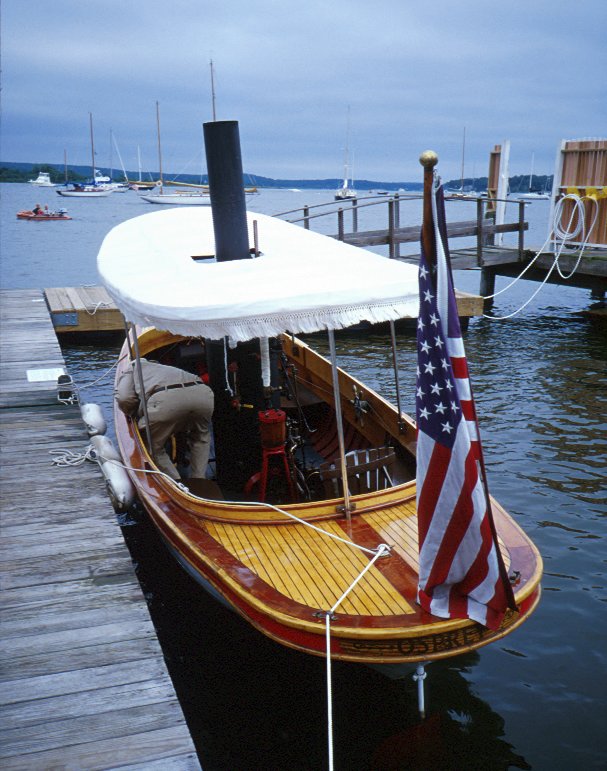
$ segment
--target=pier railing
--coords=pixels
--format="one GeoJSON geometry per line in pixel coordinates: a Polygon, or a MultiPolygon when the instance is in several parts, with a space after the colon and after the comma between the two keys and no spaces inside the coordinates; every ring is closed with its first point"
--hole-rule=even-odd
{"type": "MultiPolygon", "coordinates": [[[[331,202],[309,206],[308,205],[274,215],[292,223],[301,224],[307,229],[318,220],[332,216],[336,217],[336,232],[333,237],[350,244],[363,247],[387,245],[391,259],[400,257],[399,248],[401,244],[420,241],[420,225],[401,227],[401,204],[406,201],[423,199],[421,194],[405,195],[397,193],[392,196],[379,198],[375,196],[352,199],[350,207],[344,207],[342,202],[331,202]],[[387,217],[386,228],[359,231],[359,212],[364,208],[383,206],[387,208],[387,217]],[[351,230],[346,231],[346,218],[351,220],[351,230]]],[[[509,204],[516,203],[518,207],[518,217],[516,222],[496,224],[487,204],[493,206],[502,199],[479,198],[472,196],[445,197],[445,201],[455,203],[476,202],[476,216],[475,220],[448,222],[447,231],[449,239],[463,237],[476,237],[477,264],[482,267],[483,247],[494,243],[496,234],[518,232],[518,258],[522,260],[524,249],[524,231],[528,229],[528,224],[525,220],[525,201],[506,200],[509,204]]]]}

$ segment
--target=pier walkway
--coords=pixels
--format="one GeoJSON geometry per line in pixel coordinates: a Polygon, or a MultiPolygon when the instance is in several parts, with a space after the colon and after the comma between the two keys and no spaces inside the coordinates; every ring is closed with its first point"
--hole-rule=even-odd
{"type": "MultiPolygon", "coordinates": [[[[525,279],[590,289],[595,299],[603,299],[607,293],[607,214],[600,215],[593,240],[582,247],[581,243],[572,244],[558,256],[559,271],[555,269],[555,243],[537,258],[534,249],[526,248],[524,236],[529,227],[525,219],[525,207],[528,203],[523,199],[499,199],[510,204],[517,203],[519,216],[513,222],[496,224],[488,207],[497,203],[498,199],[447,196],[446,201],[476,203],[476,218],[468,221],[448,220],[447,225],[452,268],[459,270],[481,270],[481,280],[479,289],[480,313],[465,315],[480,315],[483,311],[482,296],[493,294],[496,275],[515,277],[524,273],[525,279]],[[494,245],[499,234],[516,234],[518,243],[516,247],[494,245]],[[476,245],[458,249],[454,244],[456,238],[475,239],[476,245]]],[[[332,236],[346,243],[365,248],[383,246],[387,248],[390,257],[414,264],[419,263],[419,254],[400,255],[401,245],[419,242],[420,225],[401,227],[400,205],[405,201],[420,196],[396,193],[385,197],[371,196],[352,200],[349,207],[342,202],[306,206],[276,215],[309,229],[328,217],[337,217],[337,231],[332,236]],[[386,227],[365,231],[359,227],[359,219],[367,209],[382,206],[387,209],[386,227]]]]}
{"type": "Polygon", "coordinates": [[[78,408],[57,403],[56,378],[65,366],[42,292],[35,290],[1,291],[0,366],[0,392],[2,528],[0,535],[0,766],[4,769],[200,769],[199,762],[168,672],[133,566],[96,463],[67,468],[52,466],[49,451],[63,449],[81,453],[89,442],[78,408]]]}

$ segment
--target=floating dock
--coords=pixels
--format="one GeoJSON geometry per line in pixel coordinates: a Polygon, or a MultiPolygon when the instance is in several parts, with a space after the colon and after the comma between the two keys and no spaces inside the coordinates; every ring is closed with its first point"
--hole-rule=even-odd
{"type": "Polygon", "coordinates": [[[4,769],[165,769],[197,769],[201,768],[128,552],[96,462],[68,468],[52,465],[50,450],[70,450],[81,454],[89,444],[78,407],[57,403],[57,374],[66,370],[42,291],[1,291],[0,386],[2,529],[0,540],[0,561],[2,622],[0,626],[0,766],[4,769]]]}
{"type": "Polygon", "coordinates": [[[46,300],[54,328],[57,333],[125,332],[125,325],[123,317],[104,287],[98,286],[81,286],[77,287],[49,288],[44,290],[44,296],[46,300]]]}

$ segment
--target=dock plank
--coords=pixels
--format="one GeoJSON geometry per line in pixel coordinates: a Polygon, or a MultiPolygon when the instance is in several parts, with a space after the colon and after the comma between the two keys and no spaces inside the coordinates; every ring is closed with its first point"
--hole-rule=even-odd
{"type": "Polygon", "coordinates": [[[121,737],[119,743],[114,739],[94,741],[63,749],[33,753],[3,758],[3,767],[4,771],[27,771],[68,768],[92,771],[131,769],[171,769],[191,771],[201,769],[196,756],[183,740],[183,730],[178,726],[121,737]],[[69,757],[78,754],[79,765],[69,764],[69,757]]]}
{"type": "MultiPolygon", "coordinates": [[[[0,565],[2,623],[0,627],[0,751],[2,769],[97,769],[127,768],[200,769],[197,755],[163,657],[131,559],[105,489],[103,478],[95,462],[63,467],[53,464],[53,450],[83,454],[90,443],[77,406],[64,406],[57,401],[56,376],[28,379],[28,370],[66,370],[42,291],[36,289],[1,292],[0,361],[0,489],[3,501],[0,565]]],[[[84,298],[90,304],[97,295],[91,291],[84,298]]]]}
{"type": "Polygon", "coordinates": [[[18,679],[17,681],[6,681],[0,694],[0,703],[4,705],[14,704],[75,693],[81,693],[101,687],[108,688],[119,685],[125,686],[132,683],[139,683],[160,678],[164,675],[164,666],[154,658],[145,660],[125,662],[108,666],[108,665],[52,674],[47,674],[18,679]]]}
{"type": "Polygon", "coordinates": [[[28,751],[29,753],[80,745],[85,737],[92,741],[112,739],[118,741],[134,733],[138,734],[144,731],[153,731],[173,727],[184,723],[183,715],[178,703],[165,701],[153,704],[125,709],[113,709],[109,711],[83,715],[66,719],[46,719],[42,713],[39,720],[44,723],[44,731],[40,731],[40,723],[16,728],[0,728],[0,759],[28,751]]]}

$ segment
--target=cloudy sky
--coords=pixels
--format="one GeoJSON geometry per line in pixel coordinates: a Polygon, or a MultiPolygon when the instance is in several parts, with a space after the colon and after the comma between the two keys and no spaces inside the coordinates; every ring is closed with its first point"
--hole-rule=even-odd
{"type": "Polygon", "coordinates": [[[342,174],[349,111],[349,144],[355,180],[412,181],[421,178],[418,155],[428,147],[439,152],[441,174],[447,179],[460,176],[464,128],[466,175],[486,176],[490,149],[506,139],[511,141],[510,174],[528,173],[533,153],[536,173],[551,173],[560,140],[607,136],[607,0],[511,0],[499,3],[485,0],[305,0],[4,0],[2,7],[2,87],[1,160],[59,163],[90,164],[89,112],[93,117],[97,166],[120,168],[116,152],[109,153],[112,134],[127,169],[136,169],[139,146],[144,170],[157,169],[156,105],[159,101],[164,170],[174,174],[205,170],[201,123],[212,119],[210,59],[214,61],[217,119],[239,121],[245,172],[281,178],[327,178],[342,174]]]}

